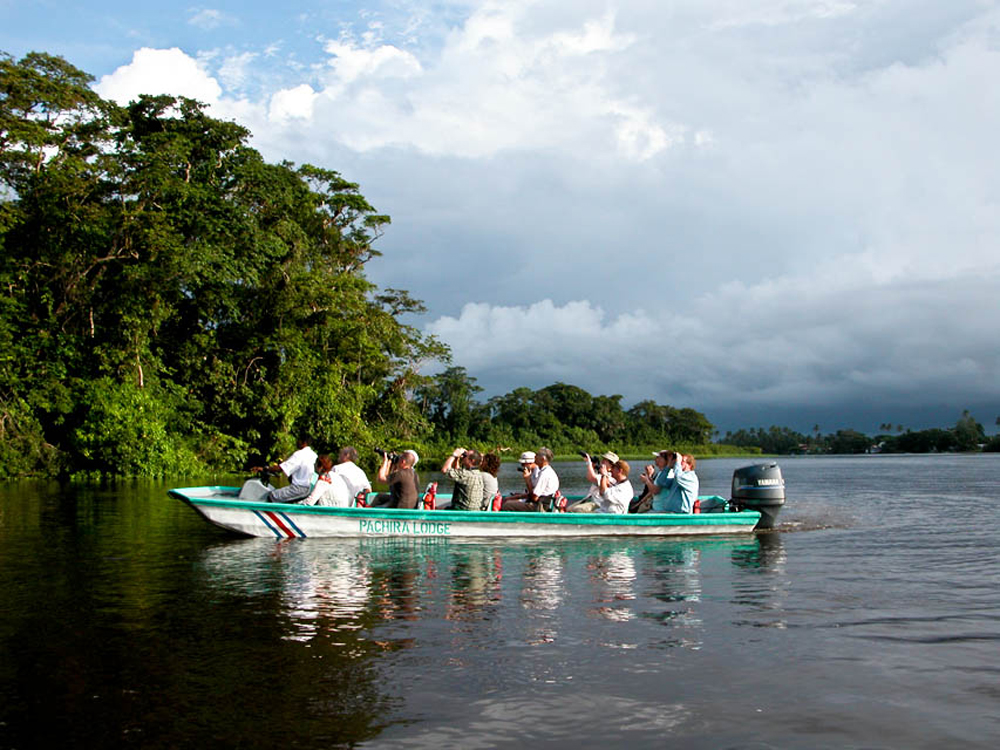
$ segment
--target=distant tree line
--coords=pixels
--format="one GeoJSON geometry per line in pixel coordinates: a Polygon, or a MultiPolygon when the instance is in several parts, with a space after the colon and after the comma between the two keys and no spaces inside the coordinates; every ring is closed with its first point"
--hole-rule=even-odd
{"type": "Polygon", "coordinates": [[[1000,453],[1000,435],[987,438],[984,428],[966,409],[951,429],[932,428],[917,431],[905,429],[898,424],[894,435],[891,431],[893,426],[887,423],[880,426],[887,432],[869,436],[855,430],[846,429],[822,436],[817,425],[812,434],[803,434],[785,427],[745,429],[725,433],[722,443],[744,447],[757,447],[767,454],[821,453],[844,454],[871,452],[890,453],[920,453],[982,450],[1000,453]]]}
{"type": "Polygon", "coordinates": [[[433,428],[433,439],[440,446],[469,442],[484,446],[548,446],[558,453],[570,454],[582,449],[590,451],[612,447],[619,452],[669,446],[701,446],[704,452],[711,452],[710,442],[714,427],[704,414],[692,408],[678,408],[648,400],[641,401],[626,410],[621,404],[622,395],[593,395],[577,386],[559,382],[537,390],[521,386],[506,394],[479,401],[477,395],[483,391],[463,367],[451,366],[414,389],[414,402],[433,428]]]}

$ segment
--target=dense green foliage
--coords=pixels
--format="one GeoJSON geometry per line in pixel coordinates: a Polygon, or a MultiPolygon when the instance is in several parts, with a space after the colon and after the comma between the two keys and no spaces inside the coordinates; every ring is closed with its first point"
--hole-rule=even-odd
{"type": "Polygon", "coordinates": [[[443,345],[400,322],[400,315],[424,309],[403,291],[377,289],[363,277],[364,264],[377,254],[372,245],[390,219],[376,213],[353,185],[331,170],[265,163],[241,126],[209,118],[196,101],[146,96],[124,109],[102,100],[88,88],[90,77],[58,58],[32,52],[20,61],[0,56],[0,474],[64,470],[132,475],[237,467],[251,452],[273,454],[288,449],[293,431],[310,430],[316,442],[373,444],[426,433],[427,424],[405,395],[419,380],[419,363],[448,355],[443,345]]]}

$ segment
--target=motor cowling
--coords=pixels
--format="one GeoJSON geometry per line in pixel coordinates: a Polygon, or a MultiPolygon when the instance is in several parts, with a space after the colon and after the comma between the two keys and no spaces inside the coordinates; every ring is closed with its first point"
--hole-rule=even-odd
{"type": "Polygon", "coordinates": [[[733,472],[731,502],[737,510],[758,510],[762,515],[756,528],[765,529],[773,528],[776,524],[777,517],[785,501],[785,486],[780,468],[775,461],[743,467],[733,472]]]}

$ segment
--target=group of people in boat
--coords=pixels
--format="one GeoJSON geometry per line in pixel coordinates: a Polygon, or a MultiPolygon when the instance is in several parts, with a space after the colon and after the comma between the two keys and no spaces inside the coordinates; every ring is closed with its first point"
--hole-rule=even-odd
{"type": "MultiPolygon", "coordinates": [[[[498,505],[501,511],[547,511],[562,510],[575,513],[610,513],[615,514],[651,512],[693,513],[700,484],[695,470],[696,460],[692,455],[663,449],[654,454],[654,463],[646,466],[638,476],[643,488],[637,497],[630,477],[630,464],[610,450],[596,459],[582,452],[587,481],[592,485],[584,498],[560,508],[559,478],[552,466],[553,453],[548,447],[522,453],[518,462],[525,489],[500,497],[497,476],[500,466],[500,455],[458,447],[446,458],[440,472],[454,482],[450,510],[490,510],[498,505]]],[[[357,498],[371,492],[371,484],[365,472],[357,465],[358,451],[350,445],[339,450],[336,462],[327,454],[317,455],[304,435],[297,441],[297,450],[283,462],[266,468],[273,474],[280,472],[288,477],[289,485],[270,491],[267,499],[272,502],[351,507],[357,498]]],[[[419,476],[415,468],[420,458],[413,449],[398,452],[379,451],[382,458],[376,480],[389,486],[387,492],[378,494],[370,503],[372,507],[416,509],[421,495],[419,476]]]]}

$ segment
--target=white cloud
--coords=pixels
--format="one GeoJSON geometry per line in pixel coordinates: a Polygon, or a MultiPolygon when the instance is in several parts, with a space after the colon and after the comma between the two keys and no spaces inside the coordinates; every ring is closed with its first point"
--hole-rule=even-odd
{"type": "Polygon", "coordinates": [[[184,96],[210,104],[217,102],[222,94],[222,89],[218,82],[206,72],[198,62],[177,48],[165,49],[141,48],[134,53],[131,63],[120,67],[111,74],[103,76],[94,88],[102,97],[124,104],[138,98],[140,94],[184,96]]]}
{"type": "Polygon", "coordinates": [[[391,45],[382,45],[372,48],[358,47],[348,40],[326,42],[325,49],[332,57],[329,63],[339,83],[351,83],[362,77],[369,78],[397,78],[406,79],[419,74],[423,68],[413,55],[391,45]]]}
{"type": "Polygon", "coordinates": [[[224,25],[232,25],[236,22],[231,16],[215,9],[200,9],[202,10],[193,11],[191,16],[188,20],[188,24],[207,31],[213,30],[224,25]]]}
{"type": "Polygon", "coordinates": [[[312,115],[316,94],[308,84],[303,84],[294,88],[278,91],[272,96],[268,112],[268,117],[271,121],[284,122],[290,119],[309,119],[312,115]]]}
{"type": "Polygon", "coordinates": [[[247,52],[226,56],[218,70],[219,79],[226,90],[232,92],[243,88],[251,77],[250,69],[259,56],[255,53],[247,52]]]}

